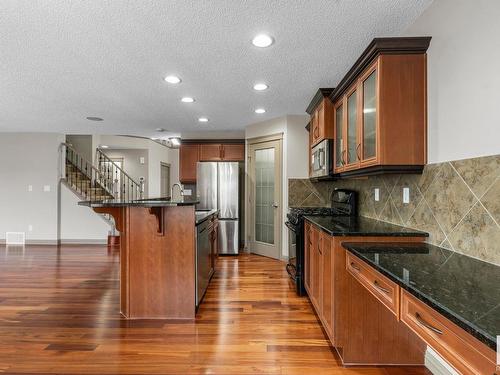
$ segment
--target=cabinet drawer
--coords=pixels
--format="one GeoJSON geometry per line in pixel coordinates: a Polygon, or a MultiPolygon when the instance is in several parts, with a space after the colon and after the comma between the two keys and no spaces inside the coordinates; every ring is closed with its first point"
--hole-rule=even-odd
{"type": "Polygon", "coordinates": [[[462,374],[471,375],[484,374],[490,375],[495,373],[495,361],[496,353],[488,347],[479,341],[434,310],[425,304],[417,300],[406,291],[402,291],[401,316],[401,320],[430,346],[443,357],[446,361],[462,374]]]}
{"type": "Polygon", "coordinates": [[[346,259],[348,272],[357,280],[373,295],[389,309],[399,320],[399,286],[355,256],[349,253],[347,253],[346,259]]]}

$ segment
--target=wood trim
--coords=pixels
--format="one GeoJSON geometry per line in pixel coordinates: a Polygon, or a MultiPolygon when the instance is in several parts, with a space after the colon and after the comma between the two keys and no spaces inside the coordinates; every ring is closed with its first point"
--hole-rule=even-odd
{"type": "Polygon", "coordinates": [[[281,133],[276,133],[264,136],[256,137],[247,139],[247,143],[249,146],[270,141],[275,141],[284,139],[283,138],[283,132],[279,132],[281,133]]]}
{"type": "Polygon", "coordinates": [[[111,215],[114,219],[115,223],[115,226],[118,231],[123,232],[125,227],[124,219],[125,221],[124,208],[122,207],[95,207],[93,208],[94,212],[101,214],[107,214],[111,215]]]}
{"type": "Polygon", "coordinates": [[[352,83],[356,81],[358,75],[376,58],[381,54],[422,54],[426,52],[430,44],[431,37],[393,37],[389,38],[375,38],[368,46],[357,60],[353,66],[344,77],[335,89],[330,95],[331,102],[336,102],[352,84],[352,83]]]}
{"type": "Polygon", "coordinates": [[[183,138],[182,143],[183,144],[234,144],[245,144],[245,139],[188,139],[184,140],[183,138]]]}
{"type": "Polygon", "coordinates": [[[324,98],[328,98],[333,92],[336,88],[319,88],[318,90],[312,99],[306,110],[306,111],[309,115],[313,115],[312,114],[323,100],[324,98]]]}
{"type": "MultiPolygon", "coordinates": [[[[356,121],[354,127],[356,130],[356,138],[358,142],[359,140],[359,92],[357,82],[351,86],[344,97],[344,101],[345,105],[344,110],[344,128],[345,128],[344,132],[345,148],[344,146],[345,154],[345,164],[343,168],[344,171],[355,169],[359,169],[359,160],[353,163],[349,163],[349,142],[348,138],[349,128],[348,115],[349,117],[348,99],[354,92],[356,96],[356,121]]],[[[354,155],[356,158],[357,160],[357,155],[354,155]]]]}

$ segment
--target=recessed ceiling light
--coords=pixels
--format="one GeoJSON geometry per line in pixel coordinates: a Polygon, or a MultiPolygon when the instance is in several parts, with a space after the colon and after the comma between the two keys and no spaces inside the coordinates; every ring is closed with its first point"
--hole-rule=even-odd
{"type": "Polygon", "coordinates": [[[274,43],[274,39],[270,36],[266,34],[259,34],[252,39],[252,44],[257,47],[263,48],[268,47],[274,43]]]}
{"type": "Polygon", "coordinates": [[[159,132],[163,132],[166,130],[163,128],[156,128],[156,131],[159,132]]]}
{"type": "Polygon", "coordinates": [[[164,79],[167,83],[174,84],[178,84],[182,81],[181,80],[178,76],[173,75],[169,75],[164,78],[164,79]]]}
{"type": "Polygon", "coordinates": [[[106,149],[110,147],[106,145],[100,145],[100,148],[106,149]]]}
{"type": "Polygon", "coordinates": [[[260,114],[262,114],[266,112],[267,111],[263,108],[257,108],[256,110],[255,108],[255,113],[260,114]]]}
{"type": "Polygon", "coordinates": [[[263,91],[267,89],[268,89],[269,86],[267,84],[263,83],[257,83],[253,86],[254,90],[259,91],[263,91]]]}
{"type": "Polygon", "coordinates": [[[91,117],[86,117],[87,120],[94,121],[103,121],[103,119],[99,117],[95,117],[89,116],[91,117]]]}
{"type": "Polygon", "coordinates": [[[194,98],[190,97],[183,97],[181,100],[182,102],[187,103],[193,103],[195,101],[194,98]]]}
{"type": "Polygon", "coordinates": [[[200,122],[205,123],[209,121],[210,120],[206,117],[201,117],[197,120],[200,122]]]}

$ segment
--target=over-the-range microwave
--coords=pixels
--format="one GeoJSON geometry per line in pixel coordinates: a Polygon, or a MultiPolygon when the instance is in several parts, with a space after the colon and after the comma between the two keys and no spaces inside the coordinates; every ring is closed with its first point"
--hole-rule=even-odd
{"type": "Polygon", "coordinates": [[[333,140],[325,139],[312,148],[311,153],[311,177],[316,178],[329,176],[332,170],[333,162],[333,140]]]}

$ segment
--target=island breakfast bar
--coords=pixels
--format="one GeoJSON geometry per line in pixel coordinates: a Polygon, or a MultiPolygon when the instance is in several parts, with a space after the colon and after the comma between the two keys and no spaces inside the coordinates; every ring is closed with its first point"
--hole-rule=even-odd
{"type": "Polygon", "coordinates": [[[88,201],[80,202],[80,205],[88,206],[98,213],[111,215],[115,221],[116,227],[120,232],[120,312],[126,319],[195,319],[195,299],[196,281],[195,268],[196,234],[195,205],[199,202],[191,200],[177,201],[159,199],[129,201],[111,200],[92,202],[88,201]]]}

